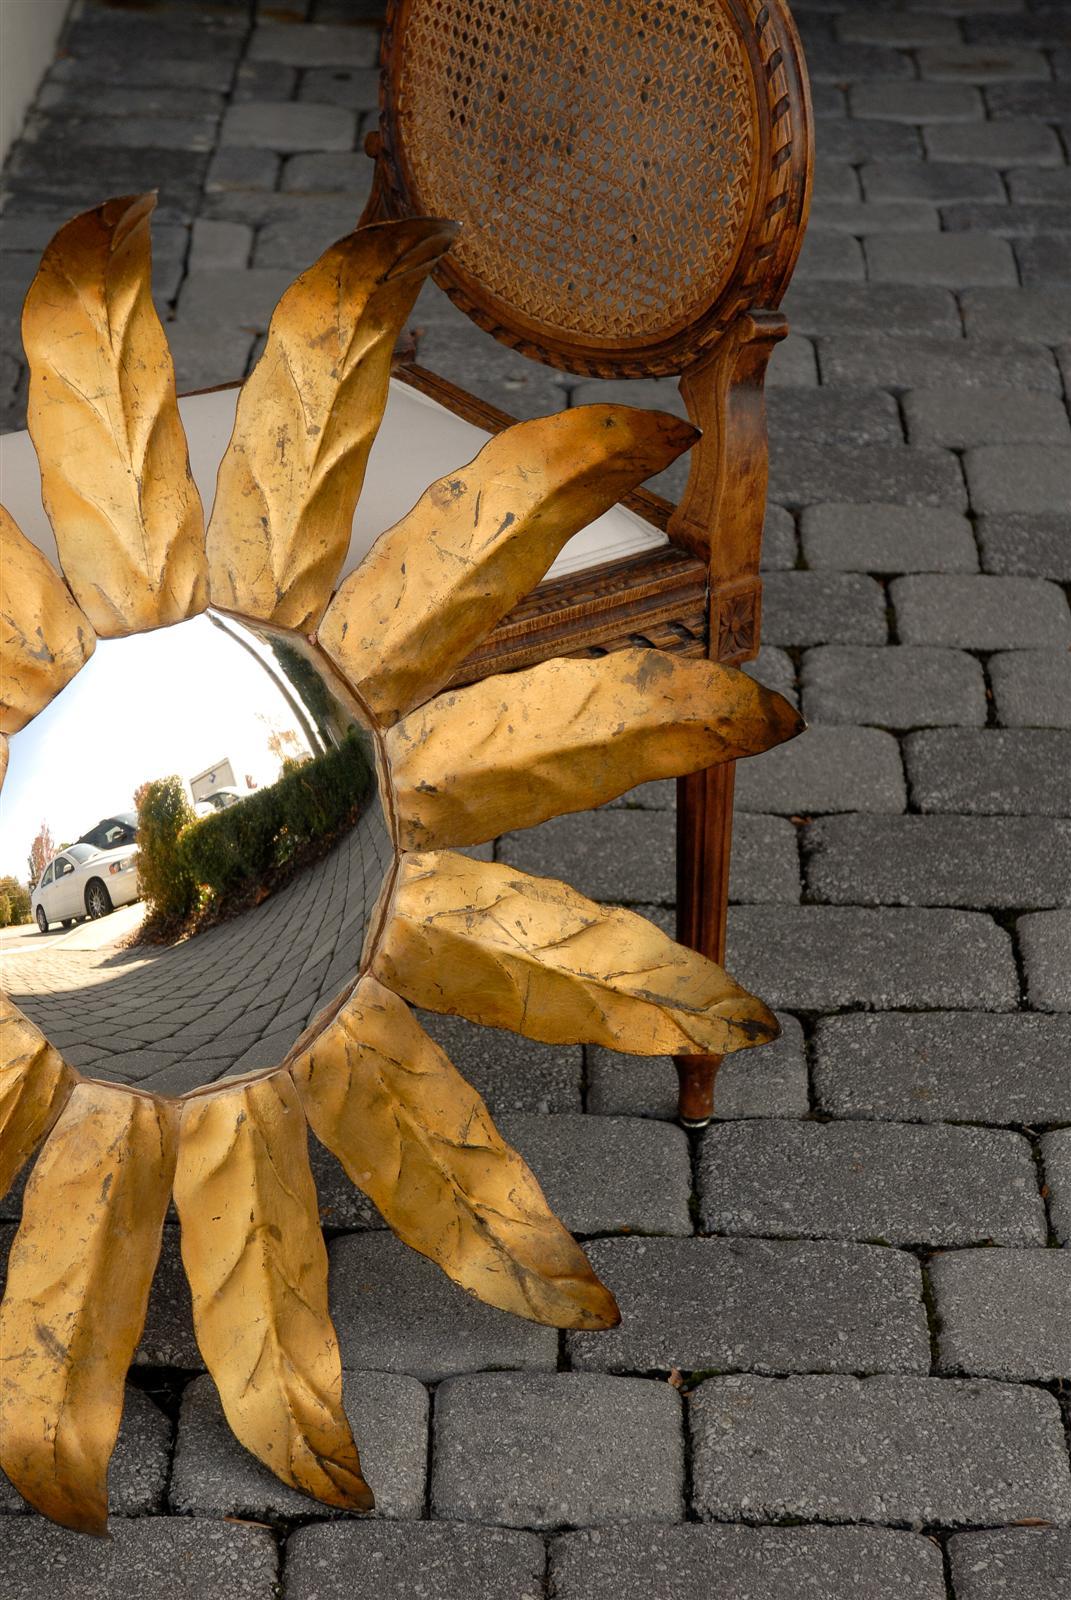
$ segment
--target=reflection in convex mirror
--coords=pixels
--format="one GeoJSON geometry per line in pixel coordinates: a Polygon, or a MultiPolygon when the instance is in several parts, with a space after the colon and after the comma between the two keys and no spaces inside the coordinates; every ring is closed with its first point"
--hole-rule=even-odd
{"type": "Polygon", "coordinates": [[[30,884],[29,922],[4,933],[4,988],[71,1064],[87,1075],[175,1096],[230,1076],[277,1067],[310,1022],[352,984],[394,854],[379,790],[374,740],[337,676],[313,647],[300,638],[211,611],[170,628],[98,644],[94,656],[50,706],[12,740],[8,774],[0,803],[0,873],[30,884]]]}

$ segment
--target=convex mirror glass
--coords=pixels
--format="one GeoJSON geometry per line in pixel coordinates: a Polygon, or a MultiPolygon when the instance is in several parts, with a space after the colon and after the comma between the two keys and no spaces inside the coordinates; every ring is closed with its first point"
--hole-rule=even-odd
{"type": "Polygon", "coordinates": [[[394,856],[377,778],[376,745],[344,686],[321,656],[300,638],[211,611],[171,628],[98,644],[93,656],[50,706],[14,738],[0,808],[0,873],[30,886],[29,918],[3,932],[4,988],[70,1063],[88,1075],[175,1096],[232,1075],[277,1067],[303,1031],[356,978],[365,938],[394,856]]]}

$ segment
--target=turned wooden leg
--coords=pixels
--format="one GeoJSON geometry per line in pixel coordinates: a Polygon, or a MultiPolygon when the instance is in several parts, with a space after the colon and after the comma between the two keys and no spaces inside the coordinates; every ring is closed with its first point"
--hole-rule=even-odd
{"type": "MultiPolygon", "coordinates": [[[[677,936],[680,942],[721,964],[724,960],[732,823],[735,763],[724,763],[678,781],[677,846],[677,936]]],[[[691,1055],[675,1057],[679,1083],[678,1116],[684,1127],[702,1127],[712,1116],[715,1077],[723,1059],[719,1056],[691,1055]]]]}

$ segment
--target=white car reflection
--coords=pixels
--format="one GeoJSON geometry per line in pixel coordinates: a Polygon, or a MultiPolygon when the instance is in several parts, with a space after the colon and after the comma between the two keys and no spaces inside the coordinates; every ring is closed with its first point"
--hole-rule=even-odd
{"type": "Polygon", "coordinates": [[[237,803],[244,797],[241,792],[231,787],[222,787],[194,802],[195,815],[200,818],[216,815],[237,803]]]}
{"type": "Polygon", "coordinates": [[[137,844],[128,842],[105,851],[81,841],[66,848],[51,860],[31,896],[31,908],[41,934],[46,933],[52,922],[68,923],[82,917],[101,918],[114,908],[137,900],[139,896],[137,877],[137,844]]]}

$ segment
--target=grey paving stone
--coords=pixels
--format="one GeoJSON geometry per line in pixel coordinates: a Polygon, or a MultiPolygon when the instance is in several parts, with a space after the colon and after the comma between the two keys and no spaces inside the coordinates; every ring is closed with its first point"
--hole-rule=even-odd
{"type": "Polygon", "coordinates": [[[201,218],[193,222],[189,261],[190,269],[242,269],[247,266],[252,249],[254,231],[244,224],[218,221],[201,218]]]}
{"type": "Polygon", "coordinates": [[[785,570],[795,567],[798,551],[795,522],[791,514],[782,507],[769,503],[764,519],[761,563],[763,570],[785,570]]]}
{"type": "Polygon", "coordinates": [[[1018,165],[1059,166],[1064,159],[1059,140],[1053,130],[1037,122],[1004,120],[977,124],[968,128],[957,124],[926,127],[923,136],[927,154],[934,160],[949,162],[989,163],[998,168],[1006,168],[1018,165]]]}
{"type": "MultiPolygon", "coordinates": [[[[1071,222],[1060,207],[1047,203],[1030,203],[1022,201],[1008,204],[964,202],[945,206],[941,212],[943,226],[949,231],[988,232],[1013,239],[1034,237],[1039,234],[1066,233],[1071,231],[1071,222]]],[[[1062,169],[1046,169],[1056,174],[1062,169]]],[[[1013,332],[1012,337],[1023,336],[1013,332]]]]}
{"type": "MultiPolygon", "coordinates": [[[[938,161],[902,162],[876,161],[860,169],[866,201],[880,203],[912,201],[925,201],[932,205],[963,201],[1005,201],[1005,192],[1000,173],[990,166],[938,161]]],[[[949,270],[970,261],[972,247],[978,245],[989,257],[989,271],[999,275],[985,280],[965,277],[962,282],[1009,281],[1004,270],[1008,255],[991,247],[1005,241],[974,233],[968,240],[959,235],[936,234],[926,242],[925,258],[932,263],[932,271],[922,276],[895,276],[888,281],[958,285],[959,280],[949,270]]],[[[893,266],[910,268],[912,259],[906,251],[893,256],[893,266]]],[[[881,209],[876,206],[874,226],[866,231],[876,233],[881,227],[881,209]]]]}
{"type": "Polygon", "coordinates": [[[270,150],[232,147],[218,149],[208,169],[204,185],[206,194],[225,193],[234,190],[270,190],[274,188],[281,164],[280,158],[270,150]]]}
{"type": "Polygon", "coordinates": [[[249,60],[279,62],[299,68],[314,67],[372,67],[376,66],[379,44],[378,30],[368,27],[312,24],[296,27],[284,23],[260,22],[251,35],[248,52],[249,60]]]}
{"type": "Polygon", "coordinates": [[[1071,1078],[1066,1067],[1071,1054],[1071,1018],[1018,1013],[977,1015],[955,1012],[932,1012],[924,1014],[852,1015],[819,1019],[814,1039],[813,1083],[818,1109],[831,1115],[918,1122],[955,1121],[1037,1126],[1071,1120],[1071,1078]]]}
{"type": "Polygon", "coordinates": [[[1015,651],[990,657],[988,668],[996,702],[998,721],[1005,726],[1026,726],[1071,728],[1071,657],[1065,649],[1015,651]]]}
{"type": "Polygon", "coordinates": [[[814,231],[808,233],[795,269],[797,279],[812,279],[830,281],[863,282],[866,276],[864,259],[859,242],[845,233],[814,231]]]}
{"type": "Polygon", "coordinates": [[[889,501],[909,506],[945,506],[965,511],[967,499],[959,463],[949,451],[895,446],[840,447],[773,438],[771,452],[769,488],[770,497],[786,505],[801,506],[823,501],[848,502],[889,501]]]}
{"type": "Polygon", "coordinates": [[[961,324],[954,300],[947,290],[936,287],[838,284],[802,283],[792,287],[786,296],[785,308],[793,327],[803,333],[815,335],[921,334],[939,336],[960,333],[961,324]]]}
{"type": "Polygon", "coordinates": [[[371,165],[365,153],[348,149],[328,152],[312,151],[291,157],[284,163],[281,186],[284,191],[311,191],[323,193],[346,193],[352,195],[368,192],[371,165]]]}
{"type": "Polygon", "coordinates": [[[821,1527],[767,1528],[689,1525],[671,1529],[625,1529],[570,1533],[553,1540],[550,1551],[553,1592],[560,1600],[621,1600],[637,1582],[647,1600],[714,1600],[723,1596],[738,1600],[946,1600],[940,1552],[933,1542],[910,1533],[883,1529],[821,1527]]]}
{"type": "Polygon", "coordinates": [[[775,347],[767,370],[766,383],[767,391],[783,386],[792,387],[814,387],[817,383],[817,369],[813,343],[801,336],[791,333],[775,347]]]}
{"type": "Polygon", "coordinates": [[[989,1242],[1018,1246],[1045,1244],[1046,1224],[1030,1144],[1017,1133],[992,1129],[860,1122],[831,1123],[755,1121],[709,1127],[703,1135],[699,1166],[700,1216],[708,1232],[788,1238],[812,1237],[903,1245],[963,1245],[989,1242]]]}
{"type": "Polygon", "coordinates": [[[486,1367],[554,1368],[558,1343],[554,1330],[507,1315],[474,1299],[450,1281],[437,1266],[386,1233],[364,1233],[337,1237],[329,1246],[331,1269],[331,1314],[338,1333],[344,1368],[406,1373],[428,1381],[486,1367]]]}
{"type": "Polygon", "coordinates": [[[980,814],[1044,815],[1071,816],[1071,735],[1060,730],[965,729],[912,732],[904,742],[904,755],[914,804],[920,811],[980,814]]]}
{"type": "MultiPolygon", "coordinates": [[[[472,323],[463,328],[430,327],[418,341],[417,355],[420,362],[515,417],[524,418],[551,413],[565,408],[568,396],[557,376],[547,367],[500,345],[472,323]]],[[[664,474],[650,481],[649,487],[661,493],[664,474]]],[[[419,326],[411,320],[410,327],[419,326]]]]}
{"type": "Polygon", "coordinates": [[[952,288],[974,285],[1018,283],[1017,267],[1011,247],[1006,240],[986,235],[941,234],[908,235],[876,234],[868,237],[865,244],[868,278],[875,283],[937,284],[952,288]]]}
{"type": "Polygon", "coordinates": [[[823,1372],[929,1371],[929,1339],[918,1263],[907,1253],[863,1245],[786,1241],[698,1238],[683,1240],[597,1240],[589,1246],[591,1265],[616,1296],[623,1315],[620,1327],[604,1333],[570,1333],[565,1338],[570,1361],[577,1369],[619,1372],[698,1371],[823,1372]]]}
{"type": "Polygon", "coordinates": [[[680,1395],[664,1382],[581,1373],[522,1374],[486,1372],[448,1380],[437,1391],[435,1405],[435,1447],[432,1474],[432,1505],[436,1517],[541,1529],[625,1522],[675,1522],[683,1515],[683,1448],[680,1395]]]}
{"type": "Polygon", "coordinates": [[[582,1051],[579,1046],[556,1046],[539,1043],[502,1030],[475,1026],[462,1018],[422,1013],[419,1020],[424,1028],[438,1042],[464,1077],[479,1091],[495,1117],[510,1111],[556,1113],[581,1110],[582,1051]]]}
{"type": "Polygon", "coordinates": [[[355,1186],[335,1157],[309,1133],[309,1159],[316,1189],[320,1222],[324,1228],[355,1230],[381,1229],[386,1226],[373,1202],[355,1186]]]}
{"type": "Polygon", "coordinates": [[[1071,502],[1071,452],[1065,445],[1058,447],[1039,444],[981,446],[967,451],[964,462],[973,509],[981,513],[1065,513],[1071,502]]]}
{"type": "Polygon", "coordinates": [[[436,1522],[399,1525],[354,1521],[299,1528],[287,1541],[285,1600],[427,1600],[430,1595],[452,1600],[539,1600],[544,1591],[545,1554],[542,1540],[532,1533],[436,1522]]]}
{"type": "Polygon", "coordinates": [[[771,437],[786,434],[796,440],[839,445],[902,444],[902,432],[896,403],[888,393],[874,388],[824,386],[814,393],[780,390],[767,397],[767,419],[771,437]]]}
{"type": "MultiPolygon", "coordinates": [[[[535,875],[563,878],[597,901],[633,904],[672,903],[675,893],[675,821],[671,814],[611,807],[592,813],[573,814],[518,833],[504,835],[498,843],[498,858],[535,875]]],[[[738,832],[731,873],[730,896],[735,900],[759,903],[793,903],[799,900],[799,874],[795,835],[789,827],[745,821],[738,832]]]]}
{"type": "MultiPolygon", "coordinates": [[[[230,1431],[211,1377],[196,1378],[184,1391],[169,1496],[171,1509],[184,1515],[273,1519],[345,1515],[286,1485],[241,1446],[230,1431]]],[[[393,1518],[420,1518],[424,1506],[429,1403],[426,1389],[413,1378],[377,1372],[347,1372],[344,1376],[344,1407],[361,1456],[363,1472],[375,1495],[377,1515],[393,1518]]]]}
{"type": "MultiPolygon", "coordinates": [[[[780,1117],[803,1116],[808,1112],[808,1088],[803,1036],[799,1021],[786,1013],[779,1017],[783,1032],[779,1039],[760,1048],[739,1051],[724,1059],[716,1077],[713,1112],[718,1119],[770,1116],[780,1117]]],[[[677,1076],[671,1057],[635,1057],[593,1046],[587,1049],[587,1111],[601,1115],[675,1118],[677,1113],[677,1076]]]]}
{"type": "Polygon", "coordinates": [[[330,68],[314,68],[303,71],[298,98],[321,104],[343,105],[353,110],[367,112],[378,110],[379,99],[379,73],[374,67],[358,68],[336,67],[330,68]]]}
{"type": "Polygon", "coordinates": [[[691,1400],[696,1506],[703,1519],[764,1521],[794,1517],[832,1522],[891,1522],[919,1527],[935,1524],[950,1528],[1036,1517],[1063,1523],[1071,1516],[1071,1484],[1056,1402],[1050,1394],[1016,1385],[903,1376],[770,1378],[736,1376],[707,1380],[691,1400]]]}
{"type": "MultiPolygon", "coordinates": [[[[103,122],[99,116],[64,115],[57,117],[41,116],[31,111],[23,128],[22,138],[30,141],[63,139],[73,142],[102,143],[112,150],[153,148],[163,150],[211,151],[215,145],[218,116],[214,114],[181,115],[152,113],[140,114],[132,109],[126,115],[103,122]]],[[[180,112],[183,108],[179,105],[169,109],[180,112]]]]}
{"type": "Polygon", "coordinates": [[[689,1145],[683,1129],[640,1117],[567,1115],[551,1116],[514,1113],[498,1120],[503,1137],[518,1150],[535,1174],[552,1210],[571,1232],[582,1235],[610,1233],[689,1235],[692,1229],[689,1207],[691,1181],[689,1145]]]}
{"type": "Polygon", "coordinates": [[[1021,917],[1016,926],[1016,933],[1025,969],[1028,1002],[1037,1011],[1071,1011],[1071,910],[1048,910],[1021,917]]]}
{"type": "Polygon", "coordinates": [[[1029,1381],[1061,1380],[1071,1375],[1071,1254],[1058,1250],[1013,1250],[976,1249],[938,1254],[929,1262],[928,1271],[937,1314],[938,1372],[1029,1381]]]}
{"type": "Polygon", "coordinates": [[[859,179],[855,170],[848,162],[827,159],[822,153],[816,157],[814,171],[814,192],[824,200],[832,202],[840,201],[851,202],[860,199],[859,179]]]}
{"type": "Polygon", "coordinates": [[[804,507],[800,523],[803,553],[809,568],[890,573],[904,571],[976,571],[979,559],[969,521],[959,513],[947,509],[872,503],[860,504],[831,503],[804,507]]]}
{"type": "Polygon", "coordinates": [[[878,10],[845,13],[836,19],[836,35],[839,40],[896,46],[902,48],[947,44],[960,45],[961,34],[954,20],[948,17],[917,12],[902,13],[878,10]]]}
{"type": "Polygon", "coordinates": [[[806,651],[801,675],[804,713],[811,723],[862,723],[898,729],[926,726],[986,725],[986,685],[980,664],[971,656],[956,650],[901,646],[878,649],[828,646],[806,651]]]}
{"type": "Polygon", "coordinates": [[[497,858],[532,874],[565,879],[590,898],[611,902],[672,903],[675,892],[675,821],[670,814],[609,808],[593,813],[573,813],[520,832],[503,835],[498,844],[497,858]]]}
{"type": "Polygon", "coordinates": [[[908,82],[898,79],[863,81],[852,86],[850,93],[851,115],[856,118],[884,120],[917,124],[940,122],[975,122],[985,115],[985,110],[980,89],[967,84],[947,86],[923,82],[908,82]]]}
{"type": "MultiPolygon", "coordinates": [[[[108,1475],[108,1503],[111,1514],[117,1517],[137,1516],[158,1510],[162,1504],[168,1475],[171,1440],[171,1426],[167,1418],[149,1398],[132,1384],[127,1384],[122,1419],[108,1475]]],[[[0,1469],[0,1513],[25,1511],[28,1507],[0,1469]]],[[[0,1514],[0,1529],[5,1531],[10,1519],[0,1514]]]]}
{"type": "Polygon", "coordinates": [[[1059,286],[1040,288],[972,288],[964,290],[961,301],[967,336],[996,337],[1036,341],[1049,345],[1071,338],[1071,299],[1059,286]]]}
{"type": "Polygon", "coordinates": [[[948,1547],[951,1573],[957,1600],[1071,1600],[1071,1529],[1004,1528],[959,1534],[950,1540],[948,1547]]]}
{"type": "Polygon", "coordinates": [[[135,1357],[135,1365],[166,1366],[192,1371],[204,1369],[204,1364],[193,1330],[190,1292],[181,1261],[178,1227],[165,1226],[160,1259],[154,1276],[145,1327],[135,1357]]]}
{"type": "Polygon", "coordinates": [[[808,825],[802,840],[807,885],[811,900],[839,904],[953,906],[1002,909],[1065,906],[1071,903],[1071,821],[1051,818],[924,816],[872,817],[850,816],[823,817],[808,825]]]}
{"type": "Polygon", "coordinates": [[[1029,287],[1071,283],[1071,239],[1067,235],[1054,235],[1015,241],[1015,251],[1022,283],[1029,287]]]}
{"type": "Polygon", "coordinates": [[[1071,1128],[1065,1128],[1045,1134],[1041,1142],[1041,1152],[1053,1229],[1058,1240],[1065,1246],[1071,1245],[1071,1128]]]}
{"type": "Polygon", "coordinates": [[[1048,80],[1051,75],[1048,63],[1042,52],[1026,48],[1004,47],[1000,49],[965,44],[956,46],[945,45],[922,49],[918,58],[922,79],[940,82],[966,82],[978,84],[1048,80]]]}
{"type": "Polygon", "coordinates": [[[353,151],[358,123],[353,113],[339,106],[320,106],[302,102],[247,102],[231,105],[225,114],[221,130],[221,143],[226,146],[266,149],[279,152],[300,151],[353,151]]]}
{"type": "Polygon", "coordinates": [[[187,59],[148,52],[134,60],[96,51],[85,57],[62,56],[51,64],[46,75],[47,83],[78,86],[82,91],[90,91],[102,84],[123,90],[135,86],[157,86],[186,92],[192,89],[227,94],[233,75],[233,62],[228,52],[221,52],[217,58],[201,50],[199,58],[187,59]]]}
{"type": "Polygon", "coordinates": [[[756,657],[743,665],[742,670],[757,681],[776,690],[796,705],[798,701],[795,684],[795,670],[791,657],[784,651],[769,645],[762,645],[756,657]]]}
{"type": "Polygon", "coordinates": [[[764,581],[763,606],[763,633],[769,643],[782,646],[799,646],[831,642],[869,644],[884,644],[887,637],[884,596],[879,584],[865,575],[822,572],[770,573],[764,581]]]}
{"type": "MultiPolygon", "coordinates": [[[[1071,195],[1071,176],[1068,168],[1025,168],[1007,172],[1005,180],[1013,202],[1034,203],[1038,202],[1060,204],[1071,195]]],[[[1067,120],[1071,120],[1071,86],[1061,90],[1066,102],[1067,120]]],[[[1066,226],[1060,230],[1060,218],[1053,216],[1054,231],[1068,231],[1066,226]]]]}
{"type": "Polygon", "coordinates": [[[226,328],[245,328],[265,332],[277,302],[292,280],[292,274],[286,270],[259,267],[238,271],[231,269],[199,270],[188,273],[180,298],[179,318],[210,327],[221,324],[226,328]]]}
{"type": "Polygon", "coordinates": [[[906,789],[897,741],[889,734],[876,729],[814,726],[797,738],[737,766],[735,797],[738,810],[794,815],[857,810],[867,812],[900,812],[906,807],[906,789]]]}
{"type": "Polygon", "coordinates": [[[1071,643],[1071,612],[1059,587],[1044,580],[983,575],[913,575],[893,579],[889,592],[895,611],[899,636],[903,643],[968,648],[986,651],[1020,647],[1060,647],[1071,643]]]}
{"type": "Polygon", "coordinates": [[[922,156],[922,145],[919,132],[894,121],[875,120],[867,122],[853,119],[826,122],[822,130],[822,146],[828,159],[857,164],[879,157],[890,160],[916,160],[922,156]]]}
{"type": "Polygon", "coordinates": [[[813,203],[808,225],[809,231],[839,233],[862,237],[877,231],[902,233],[935,232],[940,228],[940,216],[934,205],[916,201],[888,202],[874,204],[866,201],[855,204],[840,202],[827,204],[819,200],[813,203]]]}
{"type": "Polygon", "coordinates": [[[168,1600],[275,1600],[278,1562],[275,1541],[269,1529],[205,1519],[156,1517],[110,1520],[108,1539],[91,1539],[36,1517],[0,1518],[0,1565],[5,1575],[5,1600],[140,1600],[148,1594],[168,1595],[168,1600]]]}
{"type": "Polygon", "coordinates": [[[729,916],[729,967],[735,977],[774,1006],[800,1010],[830,1010],[838,1007],[1007,1010],[1018,1004],[1018,983],[1007,934],[987,916],[958,910],[800,906],[774,908],[733,906],[729,916]]]}
{"type": "MultiPolygon", "coordinates": [[[[923,339],[897,338],[882,335],[824,338],[819,342],[824,381],[843,383],[870,383],[898,389],[952,385],[959,387],[992,387],[995,372],[1007,387],[1034,389],[1060,394],[1060,378],[1050,351],[998,339],[923,339]]],[[[873,492],[856,497],[872,501],[873,492]]]]}
{"type": "MultiPolygon", "coordinates": [[[[298,74],[296,69],[277,62],[244,61],[238,70],[231,95],[232,101],[284,101],[292,98],[297,84],[298,74]]],[[[306,97],[316,100],[322,98],[314,94],[306,97]]]]}
{"type": "Polygon", "coordinates": [[[990,444],[1031,443],[1071,443],[1067,412],[1057,396],[1009,389],[966,389],[946,387],[911,391],[902,400],[911,442],[942,445],[958,448],[990,444]]]}

